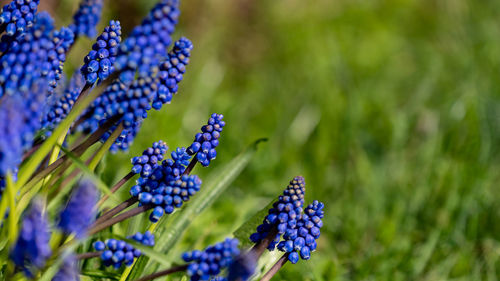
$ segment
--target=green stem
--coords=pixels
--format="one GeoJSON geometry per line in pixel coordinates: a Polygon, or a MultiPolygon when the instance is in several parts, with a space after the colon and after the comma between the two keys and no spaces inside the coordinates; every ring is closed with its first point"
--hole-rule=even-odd
{"type": "Polygon", "coordinates": [[[144,205],[130,210],[119,215],[115,217],[113,217],[99,224],[94,224],[89,231],[89,235],[92,235],[101,231],[115,224],[142,213],[155,207],[153,206],[155,205],[144,205]]]}
{"type": "Polygon", "coordinates": [[[135,280],[136,281],[146,281],[153,280],[160,277],[168,275],[172,273],[179,272],[187,270],[188,266],[188,264],[184,264],[186,265],[182,265],[174,267],[161,271],[151,274],[135,280]]]}
{"type": "Polygon", "coordinates": [[[261,279],[260,281],[269,281],[283,266],[288,260],[288,253],[285,253],[273,266],[261,279]]]}

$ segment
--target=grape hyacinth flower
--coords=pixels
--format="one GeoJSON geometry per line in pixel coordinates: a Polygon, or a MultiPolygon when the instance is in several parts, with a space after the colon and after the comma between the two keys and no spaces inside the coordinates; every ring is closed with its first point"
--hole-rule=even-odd
{"type": "Polygon", "coordinates": [[[51,249],[49,244],[50,236],[50,231],[46,215],[44,211],[44,207],[41,201],[35,199],[30,208],[26,213],[23,219],[19,236],[10,254],[10,257],[15,264],[22,269],[28,277],[32,277],[35,271],[43,267],[51,254],[51,249]]]}
{"type": "Polygon", "coordinates": [[[73,193],[67,205],[60,215],[60,220],[58,226],[66,235],[74,234],[80,239],[86,236],[86,232],[95,219],[96,215],[96,211],[95,206],[99,198],[98,192],[94,184],[87,180],[80,182],[77,188],[73,193]]]}
{"type": "Polygon", "coordinates": [[[297,228],[288,230],[287,231],[284,236],[284,241],[281,241],[278,245],[278,250],[289,253],[288,260],[294,264],[298,261],[299,257],[304,260],[309,260],[311,252],[315,251],[317,246],[316,241],[320,235],[320,229],[323,225],[322,220],[324,213],[323,209],[324,204],[316,200],[312,204],[308,205],[305,209],[301,217],[297,223],[297,228]]]}
{"type": "Polygon", "coordinates": [[[160,80],[158,89],[158,93],[152,105],[157,110],[161,109],[163,104],[170,103],[173,96],[178,90],[178,83],[183,80],[183,75],[186,71],[186,67],[189,62],[190,54],[193,48],[191,41],[184,37],[175,42],[173,50],[167,56],[166,60],[160,64],[158,76],[160,80]]]}
{"type": "Polygon", "coordinates": [[[40,130],[42,125],[41,121],[46,107],[46,95],[48,88],[48,86],[45,79],[39,79],[35,83],[30,90],[22,95],[23,99],[22,110],[23,117],[22,136],[22,140],[23,150],[26,150],[32,147],[33,142],[35,134],[40,130]]]}
{"type": "Polygon", "coordinates": [[[120,79],[126,83],[131,82],[137,70],[140,77],[146,77],[157,72],[158,66],[162,60],[166,57],[168,46],[172,43],[171,35],[174,31],[180,13],[178,0],[160,0],[143,20],[142,23],[134,28],[128,38],[121,44],[118,56],[116,62],[116,68],[121,71],[120,79]]]}
{"type": "MultiPolygon", "coordinates": [[[[42,122],[42,126],[46,131],[46,136],[49,136],[54,128],[61,123],[63,119],[67,117],[72,108],[80,94],[82,87],[70,85],[64,92],[50,107],[44,115],[42,122]]],[[[83,78],[80,73],[79,72],[79,76],[83,78]]]]}
{"type": "MultiPolygon", "coordinates": [[[[103,94],[92,103],[85,114],[88,118],[83,123],[78,126],[78,130],[88,133],[94,132],[100,125],[110,118],[119,114],[123,115],[122,122],[123,120],[124,128],[119,138],[115,141],[110,150],[115,153],[118,149],[123,150],[127,150],[133,141],[149,111],[153,105],[159,110],[164,103],[171,101],[171,95],[176,93],[178,88],[177,83],[182,80],[182,75],[185,71],[185,66],[188,62],[189,54],[192,48],[192,44],[187,38],[180,38],[176,43],[168,58],[162,66],[164,70],[159,73],[157,77],[140,77],[132,82],[130,87],[119,79],[115,80],[112,84],[107,87],[103,94]]],[[[112,132],[111,129],[100,141],[105,141],[112,132]]]]}
{"type": "MultiPolygon", "coordinates": [[[[144,192],[151,194],[153,192],[165,191],[163,190],[154,191],[160,187],[164,187],[171,182],[181,179],[181,176],[184,172],[191,158],[186,152],[185,148],[181,147],[171,152],[171,158],[163,161],[161,166],[156,167],[148,177],[141,177],[136,180],[136,184],[130,190],[131,195],[139,199],[139,195],[144,192]]],[[[146,200],[149,196],[145,194],[143,196],[146,200]]],[[[157,215],[160,211],[156,211],[157,215]]]]}
{"type": "MultiPolygon", "coordinates": [[[[21,161],[22,155],[22,146],[23,112],[23,102],[20,96],[7,96],[0,104],[0,124],[0,178],[4,177],[8,171],[14,172],[21,161]]],[[[0,187],[3,188],[5,184],[0,183],[0,187]]]]}
{"type": "Polygon", "coordinates": [[[257,258],[252,251],[248,251],[250,252],[239,254],[234,260],[230,266],[228,271],[227,280],[230,281],[244,281],[249,280],[252,275],[253,275],[255,271],[257,258]]]}
{"type": "Polygon", "coordinates": [[[240,254],[238,247],[239,242],[238,239],[234,239],[227,238],[224,241],[208,247],[202,251],[196,250],[183,253],[182,258],[184,261],[189,263],[187,270],[187,273],[192,281],[203,280],[207,280],[218,275],[221,271],[231,265],[234,258],[240,254]]]}
{"type": "Polygon", "coordinates": [[[121,41],[121,29],[120,22],[118,21],[111,20],[108,26],[104,30],[102,34],[98,36],[96,43],[92,47],[92,52],[91,50],[84,60],[84,64],[81,68],[82,74],[84,75],[88,85],[93,85],[99,78],[99,81],[105,80],[114,70],[114,65],[113,67],[118,50],[118,46],[121,41]]]}
{"type": "Polygon", "coordinates": [[[26,30],[32,27],[39,2],[39,0],[14,0],[3,7],[0,16],[0,33],[5,31],[5,35],[2,38],[2,44],[0,44],[0,51],[5,52],[13,41],[18,37],[24,34],[26,30]]]}
{"type": "Polygon", "coordinates": [[[277,233],[274,239],[267,248],[272,251],[280,240],[282,235],[286,233],[289,229],[293,229],[297,226],[297,222],[301,215],[304,202],[305,188],[305,181],[302,176],[298,176],[291,180],[289,184],[280,197],[278,201],[274,203],[272,208],[268,211],[268,215],[264,219],[262,224],[257,227],[257,231],[250,236],[250,240],[255,243],[259,243],[270,234],[271,231],[276,227],[277,233]]]}
{"type": "Polygon", "coordinates": [[[150,221],[156,222],[165,214],[172,214],[176,208],[180,208],[183,204],[185,202],[189,201],[190,197],[200,190],[202,182],[197,175],[185,175],[169,182],[164,182],[148,181],[143,186],[137,185],[133,186],[130,191],[131,195],[135,197],[139,200],[140,205],[154,204],[155,207],[150,215],[150,221]]]}
{"type": "Polygon", "coordinates": [[[45,12],[41,12],[36,15],[36,19],[33,28],[30,28],[28,32],[0,58],[0,97],[5,94],[10,95],[28,92],[38,80],[43,77],[49,80],[53,77],[55,78],[51,62],[49,60],[49,52],[53,51],[55,47],[54,41],[52,36],[53,28],[53,21],[49,14],[45,12]]]}
{"type": "Polygon", "coordinates": [[[58,82],[62,76],[64,62],[66,61],[66,54],[74,41],[74,34],[72,30],[63,26],[60,30],[54,30],[52,41],[53,39],[54,48],[48,51],[48,59],[47,64],[50,64],[51,66],[49,81],[49,94],[52,94],[57,86],[58,82]]]}
{"type": "Polygon", "coordinates": [[[79,275],[79,271],[78,264],[76,258],[73,254],[68,255],[63,261],[63,263],[59,269],[59,270],[53,278],[52,281],[76,281],[80,280],[79,275]]]}
{"type": "Polygon", "coordinates": [[[168,147],[164,141],[160,140],[153,143],[152,147],[149,148],[143,151],[142,155],[134,157],[131,160],[133,166],[131,171],[136,174],[140,173],[142,177],[146,178],[150,175],[152,171],[158,167],[163,159],[164,155],[167,151],[168,147]]]}
{"type": "Polygon", "coordinates": [[[215,149],[219,143],[219,138],[225,124],[223,120],[223,115],[215,113],[213,113],[209,119],[207,125],[205,125],[201,128],[202,132],[196,134],[194,141],[191,145],[187,150],[188,155],[196,155],[196,159],[205,167],[209,165],[211,160],[215,159],[217,154],[215,149]]]}
{"type": "Polygon", "coordinates": [[[102,11],[103,0],[82,0],[77,11],[73,17],[73,23],[68,27],[75,33],[75,37],[82,36],[86,36],[90,38],[94,38],[97,34],[96,27],[100,20],[102,11]]]}
{"type": "MultiPolygon", "coordinates": [[[[127,267],[133,264],[135,258],[138,258],[142,254],[140,250],[136,249],[131,245],[121,240],[109,239],[104,242],[100,241],[96,241],[93,245],[94,249],[102,252],[101,259],[105,266],[113,266],[118,269],[124,262],[127,267]]],[[[154,246],[154,236],[151,232],[147,231],[143,234],[139,232],[127,238],[137,241],[137,242],[146,246],[154,246]]]]}

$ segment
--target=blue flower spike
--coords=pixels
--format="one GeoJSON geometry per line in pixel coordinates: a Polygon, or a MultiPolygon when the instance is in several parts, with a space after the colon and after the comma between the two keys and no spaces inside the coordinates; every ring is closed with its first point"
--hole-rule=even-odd
{"type": "Polygon", "coordinates": [[[42,120],[42,126],[46,131],[46,136],[51,136],[51,131],[65,119],[73,107],[82,90],[83,86],[81,86],[77,83],[73,82],[73,80],[83,80],[82,74],[78,71],[73,77],[69,87],[67,87],[61,95],[57,97],[57,100],[51,104],[44,116],[42,120]]]}
{"type": "Polygon", "coordinates": [[[95,219],[96,215],[96,211],[95,207],[99,198],[99,194],[94,184],[87,180],[80,182],[77,188],[73,193],[67,205],[60,215],[60,220],[58,226],[65,234],[74,234],[80,239],[85,237],[88,229],[95,219]]]}
{"type": "Polygon", "coordinates": [[[242,253],[236,257],[230,266],[228,271],[227,280],[230,281],[244,281],[249,280],[252,275],[254,274],[257,263],[258,258],[256,256],[252,251],[245,252],[247,253],[242,253]]]}
{"type": "Polygon", "coordinates": [[[208,247],[202,251],[196,250],[189,252],[182,253],[182,259],[189,264],[187,269],[187,273],[192,281],[203,280],[210,280],[211,277],[215,277],[223,270],[231,265],[235,257],[241,253],[238,247],[239,242],[238,239],[234,239],[227,238],[224,241],[208,247]]]}
{"type": "Polygon", "coordinates": [[[0,14],[0,31],[5,30],[5,34],[2,40],[11,40],[19,36],[24,34],[26,30],[32,27],[37,10],[40,0],[14,0],[3,7],[0,14]]]}
{"type": "Polygon", "coordinates": [[[193,142],[187,150],[188,155],[195,155],[196,153],[196,158],[203,166],[207,167],[211,161],[215,159],[217,154],[216,149],[219,143],[220,134],[222,131],[226,123],[222,120],[224,115],[213,113],[209,119],[207,125],[205,125],[201,128],[202,132],[201,133],[197,133],[193,142]]]}
{"type": "Polygon", "coordinates": [[[182,80],[189,60],[190,54],[193,48],[193,45],[189,39],[183,37],[175,42],[173,50],[167,56],[166,60],[160,64],[158,76],[160,80],[158,90],[158,94],[153,102],[152,107],[157,110],[161,109],[164,104],[168,104],[171,102],[173,95],[177,94],[178,90],[178,85],[182,80]]]}
{"type": "MultiPolygon", "coordinates": [[[[41,12],[36,15],[34,25],[21,37],[0,58],[0,97],[5,94],[12,95],[21,93],[25,94],[31,89],[36,82],[43,78],[49,81],[42,81],[46,84],[53,83],[56,77],[54,70],[54,65],[60,66],[60,60],[50,60],[54,54],[56,46],[52,35],[54,27],[53,20],[49,14],[45,12],[41,12]]],[[[9,44],[9,42],[1,41],[0,45],[9,44]]]]}
{"type": "Polygon", "coordinates": [[[51,249],[49,244],[50,236],[49,226],[43,204],[41,200],[35,200],[25,215],[22,222],[20,232],[17,240],[10,254],[10,258],[15,264],[17,266],[23,269],[24,273],[30,278],[34,276],[35,272],[43,267],[51,254],[51,249]]]}
{"type": "Polygon", "coordinates": [[[277,201],[269,211],[262,224],[257,227],[257,231],[250,236],[250,240],[255,243],[259,243],[270,234],[270,232],[276,227],[277,233],[274,239],[267,248],[271,251],[275,249],[276,245],[280,240],[282,235],[295,229],[298,221],[301,215],[304,202],[305,188],[305,181],[302,176],[298,176],[291,180],[289,184],[277,201]]]}
{"type": "Polygon", "coordinates": [[[76,257],[72,254],[68,255],[63,261],[63,263],[59,269],[59,270],[53,278],[52,281],[76,281],[80,280],[79,275],[80,274],[76,257]]]}
{"type": "Polygon", "coordinates": [[[97,39],[88,55],[84,58],[84,64],[81,69],[82,73],[85,77],[87,84],[91,85],[98,81],[104,81],[114,70],[114,63],[118,52],[118,48],[121,41],[121,29],[120,22],[118,21],[111,20],[108,26],[104,30],[102,34],[97,37],[97,39]]]}
{"type": "MultiPolygon", "coordinates": [[[[140,257],[142,255],[141,251],[135,248],[130,244],[126,243],[125,241],[113,239],[109,239],[105,241],[98,241],[94,242],[93,246],[96,251],[102,252],[100,257],[103,262],[104,266],[112,266],[117,269],[121,267],[123,263],[127,266],[131,266],[136,258],[140,257]]],[[[155,245],[154,236],[151,232],[147,231],[143,234],[139,232],[126,238],[134,240],[139,243],[151,247],[155,245]]]]}
{"type": "Polygon", "coordinates": [[[74,33],[76,37],[81,36],[86,36],[90,38],[94,38],[97,35],[96,26],[99,22],[101,18],[102,8],[103,4],[103,0],[82,0],[77,11],[73,17],[73,23],[69,27],[74,33]]]}
{"type": "Polygon", "coordinates": [[[143,151],[142,155],[134,157],[131,160],[133,166],[131,171],[135,174],[141,173],[141,177],[147,178],[152,172],[155,169],[160,165],[165,153],[167,152],[168,148],[167,144],[164,141],[160,140],[153,143],[152,147],[149,148],[143,151]]]}
{"type": "Polygon", "coordinates": [[[160,0],[152,9],[144,19],[140,25],[136,26],[126,40],[121,44],[118,57],[116,61],[116,68],[121,71],[120,79],[124,82],[131,82],[137,70],[139,77],[145,77],[150,76],[157,71],[161,60],[165,58],[167,54],[168,47],[172,42],[171,35],[174,31],[180,14],[179,7],[179,0],[160,0]]]}
{"type": "Polygon", "coordinates": [[[165,182],[163,181],[158,184],[153,181],[149,181],[142,186],[136,185],[131,190],[131,194],[137,197],[140,205],[153,204],[155,207],[149,217],[151,222],[156,223],[165,214],[169,214],[173,213],[175,209],[179,208],[186,202],[190,200],[190,197],[197,193],[200,189],[202,181],[195,175],[185,175],[169,182],[165,182]]]}
{"type": "Polygon", "coordinates": [[[317,247],[316,241],[320,235],[320,230],[323,225],[322,219],[324,215],[324,204],[316,200],[304,209],[304,212],[298,221],[295,229],[286,232],[284,236],[284,241],[281,241],[278,245],[278,250],[289,253],[288,258],[294,265],[299,259],[299,255],[302,260],[309,260],[311,252],[315,251],[317,247]]]}
{"type": "Polygon", "coordinates": [[[6,96],[0,104],[0,120],[4,120],[0,124],[0,188],[2,191],[5,186],[4,178],[8,171],[13,172],[16,170],[22,159],[22,143],[23,121],[23,114],[26,110],[23,105],[23,101],[20,96],[6,96]]]}

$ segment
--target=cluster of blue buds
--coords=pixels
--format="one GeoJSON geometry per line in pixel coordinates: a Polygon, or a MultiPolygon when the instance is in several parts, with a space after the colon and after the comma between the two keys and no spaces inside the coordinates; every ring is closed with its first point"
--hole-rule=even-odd
{"type": "Polygon", "coordinates": [[[94,38],[97,35],[96,26],[100,21],[103,3],[103,0],[82,0],[77,11],[73,17],[73,23],[68,27],[73,31],[76,36],[86,36],[90,38],[94,38]]]}
{"type": "Polygon", "coordinates": [[[122,99],[117,100],[117,102],[113,104],[108,104],[106,107],[106,115],[109,117],[119,114],[123,114],[123,122],[126,129],[135,127],[136,125],[141,123],[147,116],[147,111],[151,109],[151,103],[157,91],[157,84],[155,80],[149,77],[144,78],[139,78],[134,81],[131,86],[126,92],[122,99]]]}
{"type": "Polygon", "coordinates": [[[111,20],[108,26],[104,30],[102,34],[98,36],[96,43],[94,43],[91,50],[84,60],[84,64],[81,69],[82,73],[85,77],[87,84],[94,84],[97,80],[101,81],[107,78],[114,70],[114,64],[116,56],[118,52],[118,47],[121,41],[121,29],[120,22],[118,21],[111,20]]]}
{"type": "MultiPolygon", "coordinates": [[[[119,137],[113,144],[110,151],[115,153],[118,149],[126,151],[132,143],[141,126],[143,121],[147,116],[147,111],[151,109],[151,103],[156,93],[157,85],[156,80],[149,77],[144,78],[139,78],[132,83],[131,87],[124,91],[116,94],[112,92],[103,94],[114,99],[116,101],[104,105],[104,111],[100,110],[101,106],[94,111],[93,119],[100,119],[99,123],[103,123],[114,115],[122,115],[120,121],[124,124],[124,129],[119,137]]],[[[102,137],[101,141],[105,141],[115,128],[111,128],[106,135],[102,137]]],[[[119,82],[115,85],[123,85],[124,87],[117,86],[120,92],[126,85],[119,82]]],[[[95,121],[89,120],[90,123],[96,123],[95,121]]]]}
{"type": "Polygon", "coordinates": [[[119,54],[116,63],[117,69],[122,71],[120,78],[125,82],[131,82],[137,69],[139,76],[144,77],[149,76],[153,73],[157,72],[157,68],[161,60],[165,58],[167,54],[167,47],[172,43],[171,35],[174,31],[180,13],[178,0],[162,0],[154,6],[147,16],[143,19],[142,23],[134,28],[128,38],[121,44],[119,54]]]}
{"type": "Polygon", "coordinates": [[[143,151],[142,155],[134,157],[131,160],[133,166],[131,171],[135,174],[141,173],[141,177],[147,178],[150,175],[152,171],[158,167],[163,159],[165,153],[167,152],[168,148],[167,144],[161,140],[153,143],[152,147],[150,147],[143,151]]]}
{"type": "MultiPolygon", "coordinates": [[[[116,268],[120,268],[123,263],[127,266],[129,266],[133,264],[135,258],[138,258],[142,254],[140,250],[136,249],[130,244],[126,243],[125,241],[113,239],[109,239],[104,242],[102,241],[97,241],[92,245],[96,251],[102,251],[101,258],[105,266],[113,266],[116,268]]],[[[146,246],[154,246],[154,236],[151,232],[147,231],[143,234],[139,232],[127,238],[137,241],[137,242],[146,246]]]]}
{"type": "Polygon", "coordinates": [[[8,96],[3,98],[3,100],[0,104],[0,124],[0,187],[3,191],[5,184],[3,177],[7,174],[8,171],[14,172],[21,161],[22,155],[22,138],[21,138],[23,127],[23,102],[20,96],[8,96]]]}
{"type": "Polygon", "coordinates": [[[234,239],[226,238],[224,241],[208,247],[202,251],[196,250],[183,253],[182,258],[184,261],[190,263],[188,266],[187,273],[190,277],[190,281],[206,280],[210,280],[210,278],[216,276],[224,269],[228,267],[232,264],[234,258],[240,254],[238,247],[239,242],[238,239],[234,239]]]}
{"type": "Polygon", "coordinates": [[[249,252],[239,254],[234,260],[230,266],[228,272],[226,280],[233,281],[244,281],[249,280],[251,276],[255,273],[255,269],[257,265],[257,258],[253,251],[247,251],[249,252]]]}
{"type": "Polygon", "coordinates": [[[91,133],[98,129],[100,123],[107,118],[106,109],[108,105],[120,103],[118,101],[123,99],[127,92],[128,86],[123,83],[119,80],[116,80],[107,87],[103,93],[93,101],[87,109],[84,115],[88,115],[88,118],[86,118],[84,123],[80,124],[77,129],[86,133],[91,133]]]}
{"type": "Polygon", "coordinates": [[[95,219],[96,215],[96,211],[95,207],[99,198],[99,194],[95,186],[92,182],[86,180],[81,182],[80,182],[77,188],[73,193],[67,205],[60,215],[59,228],[66,234],[75,234],[77,238],[84,238],[88,229],[95,219]]]}
{"type": "MultiPolygon", "coordinates": [[[[132,144],[135,138],[138,133],[142,123],[138,123],[133,127],[129,128],[122,131],[120,135],[112,145],[111,144],[110,151],[112,153],[117,153],[119,150],[124,151],[128,151],[129,148],[132,144]]],[[[104,142],[112,132],[112,130],[109,131],[109,132],[104,135],[100,141],[104,142]]]]}
{"type": "Polygon", "coordinates": [[[42,120],[42,128],[46,129],[46,135],[49,136],[54,128],[59,125],[62,120],[67,117],[72,108],[81,92],[81,87],[68,87],[60,97],[53,103],[45,114],[42,120]]]}
{"type": "Polygon", "coordinates": [[[150,175],[146,177],[141,177],[136,180],[136,185],[131,188],[130,193],[133,196],[137,196],[143,191],[149,191],[153,190],[157,188],[161,185],[179,179],[184,172],[188,164],[191,157],[186,153],[186,148],[180,147],[171,152],[171,158],[164,160],[160,166],[156,167],[150,175]]]}
{"type": "Polygon", "coordinates": [[[49,93],[52,94],[62,76],[64,63],[66,60],[66,54],[69,50],[75,39],[73,31],[70,28],[63,27],[59,30],[55,30],[53,33],[53,37],[54,49],[49,50],[47,63],[51,65],[50,77],[48,77],[49,83],[49,93]]]}
{"type": "MultiPolygon", "coordinates": [[[[14,0],[3,7],[0,16],[0,33],[5,31],[5,35],[2,38],[2,42],[6,43],[13,40],[17,37],[23,34],[29,28],[33,25],[34,20],[37,9],[40,0],[14,0]]],[[[0,51],[5,52],[7,48],[8,44],[0,44],[0,51]]]]}
{"type": "Polygon", "coordinates": [[[194,141],[191,145],[187,150],[188,155],[196,155],[197,160],[205,167],[209,165],[211,160],[215,159],[217,154],[215,149],[219,143],[219,138],[225,124],[223,120],[223,115],[215,113],[213,113],[209,119],[207,125],[205,125],[201,128],[202,132],[196,134],[194,141]]]}
{"type": "MultiPolygon", "coordinates": [[[[162,182],[156,186],[151,186],[147,184],[143,186],[136,185],[132,187],[130,191],[131,195],[138,198],[140,205],[154,204],[155,207],[149,217],[151,222],[156,222],[165,214],[172,214],[176,208],[180,208],[183,204],[185,202],[189,201],[190,197],[200,190],[202,181],[195,175],[184,175],[175,180],[171,180],[170,182],[162,182]]],[[[153,183],[153,181],[149,181],[148,183],[153,183]]]]}
{"type": "Polygon", "coordinates": [[[284,236],[284,241],[281,241],[278,245],[278,250],[289,253],[288,258],[294,265],[299,260],[299,253],[301,259],[306,260],[310,259],[310,253],[316,249],[317,245],[316,241],[320,235],[320,229],[323,225],[322,220],[324,214],[323,210],[324,204],[315,200],[312,204],[309,205],[305,208],[304,213],[299,220],[295,229],[288,229],[284,236]]]}
{"type": "Polygon", "coordinates": [[[28,276],[32,277],[35,271],[42,268],[51,254],[51,249],[49,244],[50,236],[49,226],[42,202],[38,200],[35,200],[25,215],[22,222],[20,232],[17,240],[10,254],[10,257],[17,266],[23,269],[28,276]]]}
{"type": "Polygon", "coordinates": [[[32,147],[33,141],[36,134],[41,128],[41,121],[46,108],[46,94],[48,90],[48,85],[42,80],[38,80],[32,87],[28,92],[23,95],[22,113],[23,115],[22,136],[22,140],[23,152],[32,147]]]}
{"type": "Polygon", "coordinates": [[[289,184],[280,197],[278,201],[274,203],[272,208],[268,211],[268,215],[264,219],[262,224],[257,227],[257,231],[250,236],[250,240],[255,243],[259,243],[263,239],[267,237],[271,231],[275,228],[277,229],[277,233],[273,241],[269,244],[268,249],[270,250],[274,250],[276,245],[280,240],[282,235],[285,234],[288,229],[295,229],[298,221],[301,215],[304,202],[305,188],[305,181],[302,176],[298,176],[291,180],[289,184]]]}
{"type": "Polygon", "coordinates": [[[48,13],[42,12],[37,14],[34,26],[11,47],[6,53],[1,56],[0,61],[1,68],[0,73],[0,97],[6,94],[12,95],[18,93],[24,93],[28,92],[36,81],[43,77],[49,80],[56,77],[52,66],[56,63],[59,67],[59,61],[53,62],[49,61],[49,53],[54,51],[56,46],[52,35],[53,27],[53,21],[48,13]]]}
{"type": "Polygon", "coordinates": [[[178,90],[178,83],[183,80],[183,75],[186,70],[186,66],[189,62],[190,54],[193,48],[191,41],[184,37],[175,42],[173,50],[168,55],[165,61],[160,64],[158,76],[159,81],[158,93],[152,105],[157,111],[162,108],[163,104],[170,103],[173,96],[178,90]]]}
{"type": "MultiPolygon", "coordinates": [[[[140,77],[134,80],[130,83],[126,83],[119,79],[115,80],[112,84],[107,87],[103,94],[92,103],[87,110],[86,116],[89,116],[83,123],[79,125],[78,130],[88,133],[94,132],[100,125],[113,116],[118,115],[122,115],[120,122],[123,122],[124,128],[119,138],[115,141],[110,150],[115,153],[118,149],[127,150],[133,141],[141,126],[144,119],[148,116],[147,112],[154,106],[159,110],[164,103],[171,100],[172,93],[176,93],[178,87],[177,83],[181,81],[192,45],[188,39],[183,38],[176,42],[174,49],[163,65],[166,68],[158,74],[157,77],[140,77]]],[[[100,141],[105,141],[112,132],[111,129],[100,141]]]]}

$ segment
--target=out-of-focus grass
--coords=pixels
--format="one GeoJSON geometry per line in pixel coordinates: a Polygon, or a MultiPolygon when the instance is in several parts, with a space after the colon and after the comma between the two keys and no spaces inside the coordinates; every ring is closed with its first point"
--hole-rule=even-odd
{"type": "MultiPolygon", "coordinates": [[[[166,140],[171,148],[188,145],[201,125],[212,112],[224,113],[227,124],[214,166],[227,162],[249,143],[259,137],[269,137],[269,142],[262,146],[250,166],[215,205],[195,222],[179,248],[202,247],[231,233],[245,220],[279,194],[293,176],[303,174],[307,182],[307,202],[318,198],[326,203],[326,215],[318,250],[308,262],[285,266],[275,280],[333,280],[496,280],[500,272],[500,196],[498,191],[500,179],[500,36],[499,1],[488,0],[480,1],[450,0],[436,1],[400,0],[238,1],[183,1],[179,27],[174,37],[187,36],[194,42],[195,49],[179,93],[164,110],[150,114],[130,153],[137,154],[157,139],[166,140]]],[[[116,14],[128,31],[156,1],[107,1],[106,17],[116,14]]],[[[113,182],[131,167],[123,164],[131,155],[119,154],[107,158],[106,181],[113,182]]],[[[59,15],[70,13],[76,2],[67,0],[61,5],[59,15]]],[[[204,176],[214,168],[203,169],[198,167],[195,172],[204,176]]],[[[90,41],[82,41],[78,46],[82,51],[90,45],[90,41]]],[[[78,65],[80,58],[73,54],[70,62],[78,65]]]]}

